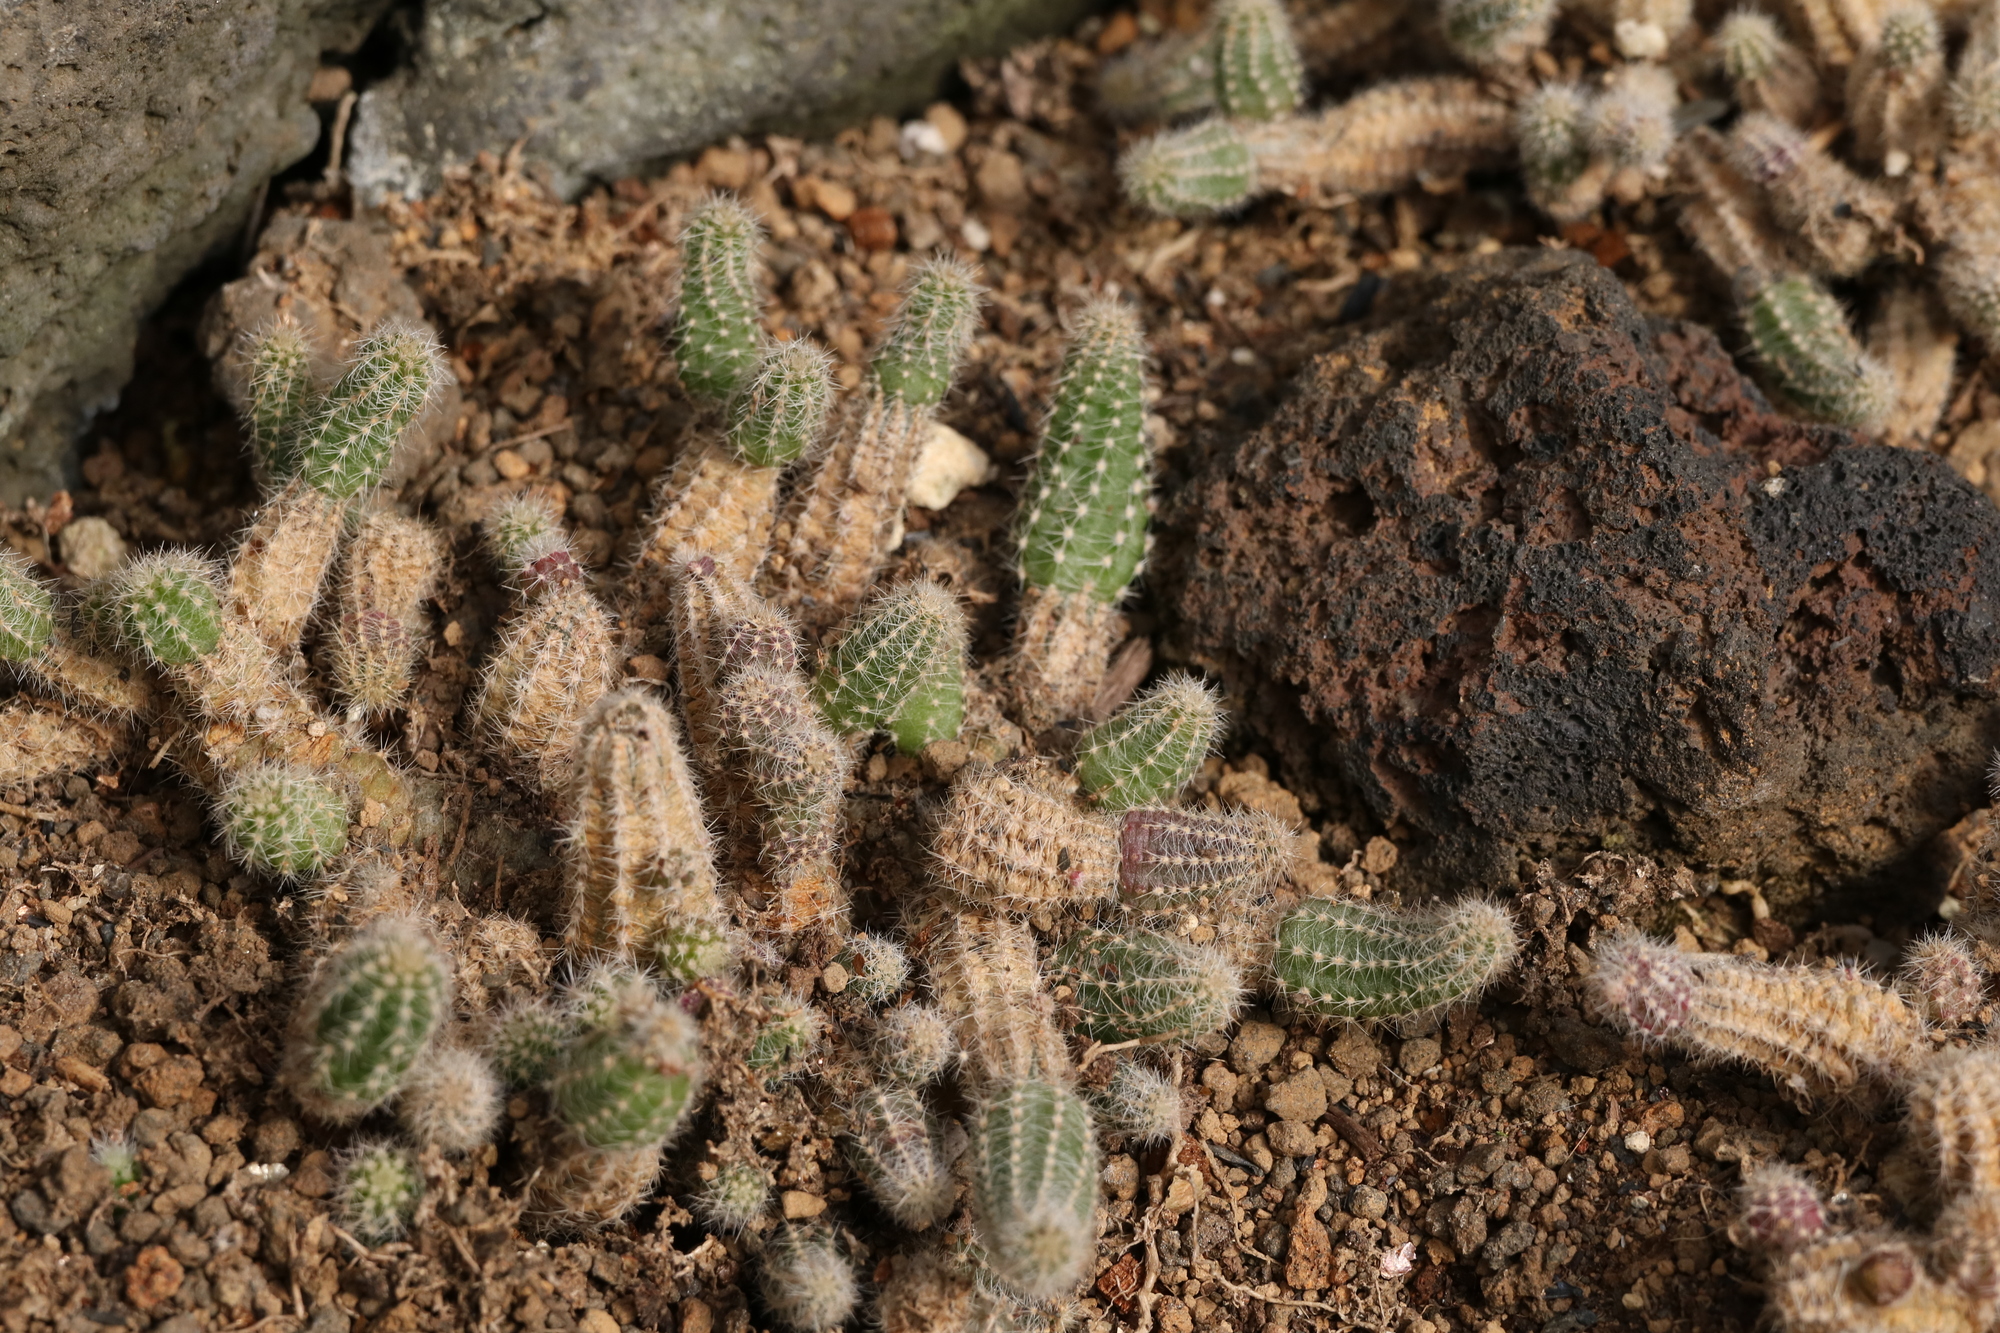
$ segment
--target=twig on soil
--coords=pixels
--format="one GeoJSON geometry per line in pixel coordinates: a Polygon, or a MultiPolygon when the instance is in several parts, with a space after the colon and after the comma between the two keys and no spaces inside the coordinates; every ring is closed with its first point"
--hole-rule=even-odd
{"type": "Polygon", "coordinates": [[[61,817],[58,813],[37,811],[27,807],[0,800],[0,812],[15,816],[40,822],[57,822],[61,817]]]}

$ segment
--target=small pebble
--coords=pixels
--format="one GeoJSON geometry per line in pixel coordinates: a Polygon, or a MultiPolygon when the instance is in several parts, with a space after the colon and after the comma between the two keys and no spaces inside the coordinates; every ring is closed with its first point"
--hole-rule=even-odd
{"type": "Polygon", "coordinates": [[[784,1217],[788,1220],[803,1220],[815,1217],[824,1212],[827,1206],[826,1200],[820,1196],[796,1190],[787,1190],[781,1194],[781,1204],[784,1217]]]}
{"type": "Polygon", "coordinates": [[[1636,1130],[1624,1136],[1623,1145],[1629,1151],[1636,1154],[1642,1154],[1648,1151],[1652,1145],[1652,1140],[1650,1134],[1643,1130],[1636,1130]]]}
{"type": "Polygon", "coordinates": [[[847,970],[838,963],[831,963],[822,971],[821,982],[828,994],[835,995],[842,993],[846,988],[850,979],[847,970]]]}
{"type": "Polygon", "coordinates": [[[518,480],[527,476],[532,470],[530,464],[518,453],[511,449],[501,449],[492,459],[493,465],[500,476],[508,480],[518,480]]]}

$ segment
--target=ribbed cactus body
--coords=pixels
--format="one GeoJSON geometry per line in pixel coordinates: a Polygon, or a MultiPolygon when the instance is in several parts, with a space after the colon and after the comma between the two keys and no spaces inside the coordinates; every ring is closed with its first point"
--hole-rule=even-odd
{"type": "Polygon", "coordinates": [[[696,1198],[696,1209],[705,1222],[728,1234],[741,1233],[753,1225],[768,1209],[773,1191],[770,1176],[759,1167],[745,1163],[722,1167],[696,1198]]]}
{"type": "Polygon", "coordinates": [[[1052,961],[1053,976],[1071,987],[1080,1030],[1093,1039],[1109,1043],[1129,1041],[1187,1041],[1218,1030],[1230,1022],[1243,991],[1238,971],[1225,952],[1166,935],[1090,928],[1077,932],[1057,950],[1052,961]]]}
{"type": "Polygon", "coordinates": [[[244,420],[259,467],[267,477],[278,477],[290,472],[289,452],[295,434],[307,419],[317,393],[313,375],[313,348],[295,320],[282,319],[246,339],[244,420]]]}
{"type": "Polygon", "coordinates": [[[343,1121],[360,1118],[393,1095],[430,1043],[448,1012],[451,988],[448,965],[425,930],[412,919],[392,916],[372,921],[326,961],[302,1005],[289,1052],[292,1085],[306,1108],[324,1120],[343,1121]]]}
{"type": "Polygon", "coordinates": [[[510,1087],[527,1088],[543,1083],[576,1030],[574,1021],[545,1000],[535,999],[514,1004],[494,1017],[487,1037],[487,1050],[497,1073],[510,1087]]]}
{"type": "Polygon", "coordinates": [[[1097,1154],[1088,1106],[1074,1093],[1049,1082],[1028,1081],[997,1088],[976,1114],[973,1137],[972,1197],[975,1221],[989,1267],[1001,1281],[1033,1300],[1066,1295],[1082,1277],[1097,1249],[1094,1216],[1097,1181],[1097,1154]]]}
{"type": "Polygon", "coordinates": [[[842,993],[869,1004],[880,1004],[897,997],[909,979],[910,965],[906,952],[900,944],[886,936],[863,932],[852,937],[848,946],[835,960],[847,971],[850,980],[842,993]]]}
{"type": "Polygon", "coordinates": [[[503,1098],[500,1080],[487,1060],[475,1052],[455,1047],[431,1052],[412,1069],[399,1094],[397,1113],[417,1144],[436,1147],[448,1153],[465,1152],[492,1141],[501,1119],[503,1098]]]}
{"type": "Polygon", "coordinates": [[[218,796],[218,810],[225,838],[237,855],[250,865],[285,877],[304,877],[318,870],[345,850],[348,836],[348,802],[341,792],[310,770],[294,766],[273,764],[252,768],[233,776],[218,796]]]}
{"type": "Polygon", "coordinates": [[[1223,733],[1225,718],[1215,690],[1184,673],[1174,673],[1142,694],[1118,714],[1084,734],[1077,746],[1077,777],[1082,788],[1103,809],[1119,811],[1173,801],[1192,779],[1223,733]]]}
{"type": "Polygon", "coordinates": [[[958,1045],[951,1019],[935,1005],[913,1001],[882,1014],[870,1043],[870,1056],[885,1078],[918,1088],[944,1073],[958,1059],[958,1045]]]}
{"type": "Polygon", "coordinates": [[[1098,105],[1114,119],[1128,123],[1152,120],[1173,120],[1216,108],[1219,97],[1215,33],[1207,28],[1193,32],[1169,32],[1152,41],[1136,43],[1102,65],[1098,85],[1098,105]]]}
{"type": "Polygon", "coordinates": [[[222,610],[212,570],[196,558],[173,552],[137,559],[116,574],[111,589],[113,612],[119,629],[128,646],[148,660],[164,667],[190,666],[214,650],[222,635],[222,610]]]}
{"type": "Polygon", "coordinates": [[[336,502],[348,500],[378,484],[401,436],[430,404],[446,372],[436,338],[423,326],[392,324],[379,329],[357,343],[351,364],[336,384],[318,399],[287,450],[289,472],[336,502]]]}
{"type": "Polygon", "coordinates": [[[32,662],[43,654],[53,641],[55,633],[54,602],[52,593],[33,573],[28,561],[10,550],[0,550],[0,661],[20,665],[32,662]]]}
{"type": "Polygon", "coordinates": [[[695,396],[722,402],[732,397],[752,381],[762,349],[763,338],[757,252],[761,242],[761,228],[750,210],[730,196],[714,195],[697,207],[681,234],[682,268],[677,337],[677,350],[681,382],[695,396]]]}
{"type": "Polygon", "coordinates": [[[1826,1206],[1811,1181],[1796,1168],[1782,1162],[1771,1161],[1747,1170],[1739,1194],[1739,1219],[1748,1239],[1759,1249],[1774,1254],[1794,1252],[1819,1239],[1828,1228],[1826,1206]]]}
{"type": "Polygon", "coordinates": [[[841,1110],[849,1125],[847,1136],[849,1156],[876,1199],[898,1224],[918,1231],[943,1219],[950,1211],[955,1195],[954,1181],[944,1160],[939,1127],[915,1092],[907,1086],[892,1085],[861,1088],[841,1110]]]}
{"type": "Polygon", "coordinates": [[[852,1265],[830,1234],[788,1226],[770,1239],[760,1260],[759,1291],[779,1324],[793,1333],[833,1333],[847,1322],[859,1304],[859,1286],[852,1265]]]}
{"type": "Polygon", "coordinates": [[[1474,898],[1427,911],[1401,912],[1357,902],[1310,899],[1280,923],[1273,967],[1281,988],[1301,1010],[1326,1016],[1358,1020],[1404,1017],[1475,998],[1510,966],[1519,949],[1515,931],[1503,910],[1474,898]]]}
{"type": "Polygon", "coordinates": [[[770,1079],[783,1078],[799,1071],[824,1040],[825,1021],[818,1009],[788,996],[781,996],[772,1000],[767,1014],[754,1034],[744,1063],[770,1079]]]}
{"type": "Polygon", "coordinates": [[[809,339],[798,338],[777,345],[764,356],[747,391],[736,401],[728,439],[729,447],[742,462],[759,467],[779,467],[796,460],[817,444],[824,430],[833,399],[832,355],[809,339]]]}
{"type": "Polygon", "coordinates": [[[721,690],[719,715],[724,748],[738,753],[761,813],[761,863],[780,882],[828,872],[837,849],[842,795],[848,763],[845,750],[820,719],[797,672],[754,665],[737,673],[721,690]]]}
{"type": "Polygon", "coordinates": [[[1801,275],[1771,281],[1751,294],[1742,312],[1753,352],[1775,387],[1812,418],[1858,427],[1881,422],[1893,402],[1893,389],[1883,368],[1862,351],[1838,302],[1819,284],[1801,275]]]}
{"type": "Polygon", "coordinates": [[[1601,201],[1601,191],[1578,198],[1575,188],[1591,167],[1589,136],[1592,109],[1588,95],[1576,84],[1547,84],[1524,96],[1515,111],[1513,125],[1518,144],[1524,181],[1535,204],[1558,218],[1573,216],[1601,201]]]}
{"type": "Polygon", "coordinates": [[[423,652],[425,624],[423,604],[434,593],[446,559],[442,535],[428,524],[389,511],[365,518],[346,552],[332,624],[332,668],[336,688],[351,708],[366,716],[382,713],[398,705],[410,689],[414,667],[423,652]]]}
{"type": "Polygon", "coordinates": [[[1476,65],[1513,64],[1523,61],[1531,51],[1546,42],[1556,7],[1552,0],[1444,0],[1439,9],[1446,41],[1456,55],[1476,65]]]}
{"type": "Polygon", "coordinates": [[[1936,14],[1926,5],[1900,5],[1882,14],[1879,39],[1860,55],[1848,72],[1846,108],[1854,130],[1856,155],[1866,163],[1881,165],[1885,174],[1895,178],[1909,171],[1914,155],[1935,148],[1942,132],[1942,100],[1945,72],[1943,31],[1936,14]]]}
{"type": "Polygon", "coordinates": [[[661,1145],[678,1127],[700,1082],[700,1055],[693,1026],[677,1007],[661,999],[645,978],[632,974],[604,976],[586,1010],[581,1032],[559,1058],[548,1082],[552,1107],[579,1143],[602,1152],[661,1145]]]}
{"type": "Polygon", "coordinates": [[[815,697],[823,716],[836,728],[850,733],[889,729],[902,753],[915,753],[934,740],[956,738],[963,719],[967,626],[957,599],[931,580],[922,580],[897,586],[860,613],[855,624],[829,654],[815,684],[815,697]]]}
{"type": "Polygon", "coordinates": [[[922,266],[912,280],[890,333],[869,367],[884,395],[915,408],[933,407],[944,399],[975,331],[982,292],[972,268],[951,259],[933,259],[922,266]]]}
{"type": "Polygon", "coordinates": [[[1220,105],[1226,115],[1265,121],[1295,111],[1303,97],[1303,67],[1284,7],[1276,0],[1224,0],[1216,6],[1214,55],[1220,105]]]}
{"type": "Polygon", "coordinates": [[[1119,160],[1119,175],[1125,193],[1138,204],[1169,216],[1191,216],[1227,212],[1241,206],[1258,192],[1258,167],[1249,144],[1228,120],[1214,119],[1184,129],[1163,131],[1131,147],[1119,160]]]}
{"type": "Polygon", "coordinates": [[[1956,1025],[1972,1021],[1985,1003],[1989,975],[1972,943],[1962,935],[1939,931],[1918,939],[1908,947],[1898,978],[1901,988],[1914,999],[1927,1018],[1940,1023],[1956,1025]]]}
{"type": "Polygon", "coordinates": [[[1182,1131],[1186,1120],[1186,1111],[1181,1093],[1170,1078],[1136,1061],[1126,1061],[1117,1067],[1103,1095],[1103,1103],[1115,1128],[1130,1137],[1149,1144],[1170,1140],[1182,1131]]]}
{"type": "Polygon", "coordinates": [[[373,1139],[355,1146],[343,1156],[337,1190],[342,1220],[356,1236],[373,1244],[402,1236],[424,1192],[422,1178],[408,1151],[395,1143],[373,1139]]]}
{"type": "Polygon", "coordinates": [[[576,812],[570,843],[572,907],[566,940],[578,956],[618,959],[656,968],[668,982],[685,983],[727,969],[730,958],[723,912],[717,894],[710,842],[694,780],[681,751],[678,729],[666,707],[642,690],[626,690],[602,699],[582,722],[572,798],[576,812]]]}
{"type": "Polygon", "coordinates": [[[1165,910],[1190,899],[1255,893],[1269,887],[1293,857],[1296,840],[1290,829],[1273,815],[1249,810],[1216,812],[1170,809],[1130,810],[1119,817],[1119,893],[1128,903],[1145,910],[1165,910]]]}
{"type": "Polygon", "coordinates": [[[1078,809],[1055,775],[1034,767],[1004,771],[986,769],[963,772],[954,786],[932,842],[932,852],[943,876],[964,898],[1024,912],[1049,903],[1089,901],[1113,897],[1120,882],[1117,827],[1109,818],[1078,809]]]}

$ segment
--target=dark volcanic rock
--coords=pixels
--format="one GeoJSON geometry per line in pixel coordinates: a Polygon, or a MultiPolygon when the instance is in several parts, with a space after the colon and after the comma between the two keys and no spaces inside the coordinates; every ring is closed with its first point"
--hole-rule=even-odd
{"type": "Polygon", "coordinates": [[[1972,804],[1994,739],[2000,513],[1935,456],[1874,446],[1775,416],[1706,330],[1647,320],[1610,274],[1575,253],[1505,252],[1413,289],[1309,365],[1266,427],[1208,461],[1174,506],[1162,574],[1184,609],[1192,646],[1251,698],[1251,719],[1295,770],[1335,777],[1383,818],[1434,836],[1417,873],[1441,885],[1515,880],[1522,858],[1607,845],[1683,852],[1703,862],[1803,883],[1864,877],[1913,852],[1972,804]]]}

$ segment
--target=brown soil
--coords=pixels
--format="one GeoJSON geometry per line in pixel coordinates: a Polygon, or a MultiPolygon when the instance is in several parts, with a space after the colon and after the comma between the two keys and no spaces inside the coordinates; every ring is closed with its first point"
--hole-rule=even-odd
{"type": "MultiPolygon", "coordinates": [[[[438,783],[452,819],[408,849],[407,867],[475,911],[511,911],[552,934],[556,910],[545,813],[513,795],[458,729],[458,704],[502,604],[467,526],[486,496],[532,484],[562,490],[584,554],[607,578],[627,555],[689,413],[662,342],[676,225],[706,188],[741,189],[771,222],[776,324],[823,339],[854,377],[912,255],[981,226],[992,299],[971,367],[944,418],[999,459],[1005,475],[938,513],[912,511],[910,557],[951,572],[983,610],[977,654],[993,656],[1009,605],[998,542],[1047,397],[1065,313],[1085,291],[1114,286],[1143,302],[1156,359],[1166,489],[1269,414],[1280,386],[1337,324],[1365,312],[1380,281],[1511,243],[1549,243],[1506,182],[1322,207],[1269,204],[1223,223],[1194,226],[1137,217],[1112,197],[1112,134],[1084,110],[1095,26],[968,70],[964,145],[942,160],[903,162],[887,121],[814,145],[775,139],[725,145],[655,181],[626,180],[566,207],[504,161],[481,162],[431,200],[385,210],[396,254],[451,351],[465,402],[399,492],[449,525],[461,558],[436,604],[439,635],[406,725],[383,741],[438,783]]],[[[1892,958],[1866,902],[1802,936],[1754,911],[1758,887],[1606,857],[1548,869],[1516,901],[1534,940],[1522,969],[1479,1008],[1413,1034],[1278,1025],[1260,1009],[1177,1058],[1196,1118],[1173,1161],[1108,1138],[1101,1269],[1075,1314],[1082,1328],[1502,1330],[1748,1330],[1759,1316],[1758,1269],[1726,1236],[1739,1159],[1772,1153],[1803,1163],[1853,1218],[1895,1217],[1914,1195],[1892,1107],[1788,1105],[1766,1080],[1627,1047],[1578,1011],[1571,962],[1595,931],[1638,915],[1714,950],[1892,958]]],[[[144,735],[97,773],[1,794],[0,822],[0,1327],[312,1330],[744,1330],[771,1326],[748,1289],[742,1242],[702,1234],[684,1205],[708,1136],[698,1124],[677,1144],[662,1193],[629,1223],[590,1238],[540,1241],[515,1224],[522,1160],[511,1143],[425,1164],[432,1188],[409,1240],[366,1248],[330,1215],[332,1156],[351,1139],[307,1122],[272,1083],[292,972],[291,900],[231,865],[210,836],[201,803],[144,735]],[[125,1131],[138,1146],[139,1181],[114,1191],[87,1145],[125,1131]]],[[[138,381],[91,435],[80,489],[5,519],[8,541],[39,560],[70,515],[104,515],[135,545],[225,543],[255,499],[231,411],[210,383],[190,307],[149,328],[138,381]]],[[[1316,835],[1321,860],[1300,875],[1304,891],[1382,894],[1403,850],[1340,792],[1282,786],[1242,741],[1203,776],[1197,799],[1269,808],[1316,835]]],[[[912,759],[870,757],[850,801],[848,871],[864,914],[888,912],[921,871],[904,816],[943,788],[912,759]]],[[[1604,232],[1573,232],[1652,312],[1707,315],[1719,298],[1651,204],[1604,232]]],[[[783,1188],[831,1206],[874,1272],[897,1245],[826,1136],[805,1123],[766,1147],[783,1188]]],[[[1976,370],[1958,397],[1946,446],[2000,419],[2000,399],[1976,370]]],[[[1132,625],[1166,663],[1177,659],[1173,608],[1140,602],[1132,625]]],[[[344,199],[306,194],[286,206],[295,214],[346,217],[344,199]]]]}

